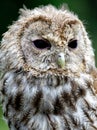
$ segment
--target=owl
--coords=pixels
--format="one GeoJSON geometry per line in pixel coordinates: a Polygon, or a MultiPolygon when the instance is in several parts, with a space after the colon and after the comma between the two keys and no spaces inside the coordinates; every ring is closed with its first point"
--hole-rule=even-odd
{"type": "Polygon", "coordinates": [[[20,15],[17,21],[12,24],[7,31],[3,36],[1,43],[0,52],[0,70],[1,74],[0,87],[0,93],[4,116],[6,120],[10,130],[97,130],[97,86],[96,88],[97,83],[96,76],[97,72],[95,64],[94,55],[92,45],[85,28],[83,24],[75,14],[64,8],[57,9],[51,5],[47,5],[36,8],[32,10],[26,9],[20,9],[20,15]]]}

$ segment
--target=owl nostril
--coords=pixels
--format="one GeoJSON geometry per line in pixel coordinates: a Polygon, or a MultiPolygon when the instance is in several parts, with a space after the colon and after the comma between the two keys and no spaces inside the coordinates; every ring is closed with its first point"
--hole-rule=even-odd
{"type": "Polygon", "coordinates": [[[64,60],[64,53],[59,53],[58,56],[58,58],[64,60]]]}

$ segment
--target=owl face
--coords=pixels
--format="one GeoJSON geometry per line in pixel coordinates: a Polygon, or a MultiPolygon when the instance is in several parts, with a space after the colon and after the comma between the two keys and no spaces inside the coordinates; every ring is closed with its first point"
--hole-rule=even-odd
{"type": "Polygon", "coordinates": [[[83,36],[80,23],[77,21],[72,21],[74,22],[73,24],[70,20],[69,23],[63,23],[63,25],[60,24],[62,23],[58,23],[55,21],[50,20],[48,23],[45,18],[44,21],[40,20],[38,20],[33,23],[32,23],[27,27],[22,35],[21,41],[22,51],[23,49],[23,54],[27,63],[32,68],[34,68],[40,71],[52,71],[56,70],[57,71],[61,71],[61,73],[66,72],[64,73],[73,72],[71,73],[81,72],[85,70],[85,51],[86,45],[83,36]]]}
{"type": "Polygon", "coordinates": [[[91,45],[91,43],[83,26],[83,25],[79,19],[75,15],[68,11],[64,10],[58,10],[51,6],[50,5],[48,10],[48,5],[47,7],[35,9],[31,11],[27,10],[22,10],[22,12],[18,21],[17,21],[11,26],[9,30],[5,35],[2,41],[4,45],[6,41],[9,42],[8,47],[7,46],[8,50],[7,60],[8,58],[7,66],[10,66],[10,69],[23,67],[24,69],[29,71],[29,69],[35,71],[35,73],[41,73],[39,74],[46,73],[68,75],[69,73],[72,74],[84,72],[89,72],[91,68],[95,67],[94,58],[94,54],[91,45]],[[15,61],[13,61],[12,56],[13,54],[14,59],[18,59],[15,61]]]}

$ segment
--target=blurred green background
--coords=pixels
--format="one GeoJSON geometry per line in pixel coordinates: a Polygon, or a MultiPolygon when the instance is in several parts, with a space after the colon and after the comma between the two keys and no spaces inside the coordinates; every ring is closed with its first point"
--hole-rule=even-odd
{"type": "MultiPolygon", "coordinates": [[[[20,8],[22,8],[24,4],[27,8],[28,8],[32,9],[37,6],[42,5],[52,4],[58,7],[63,3],[67,3],[68,6],[71,11],[75,12],[84,23],[89,34],[90,38],[92,41],[95,52],[96,58],[97,56],[97,43],[96,45],[97,39],[97,0],[1,0],[0,3],[0,41],[2,37],[2,34],[7,30],[7,26],[11,25],[13,20],[14,21],[17,20],[18,14],[19,7],[20,8]]],[[[0,106],[0,130],[8,130],[8,128],[6,124],[3,120],[2,115],[2,111],[0,106]]],[[[97,61],[96,59],[96,63],[97,65],[97,61]]]]}

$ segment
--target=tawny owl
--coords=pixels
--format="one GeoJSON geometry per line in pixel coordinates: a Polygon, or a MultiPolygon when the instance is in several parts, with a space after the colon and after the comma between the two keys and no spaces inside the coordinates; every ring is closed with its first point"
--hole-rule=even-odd
{"type": "Polygon", "coordinates": [[[20,10],[21,14],[18,20],[11,25],[8,31],[4,34],[1,42],[0,55],[0,64],[1,78],[0,89],[1,93],[4,116],[7,121],[10,130],[97,130],[97,107],[96,84],[96,70],[93,49],[84,26],[77,16],[71,12],[65,9],[57,9],[49,4],[48,6],[32,9],[34,10],[22,9],[20,10]]]}

